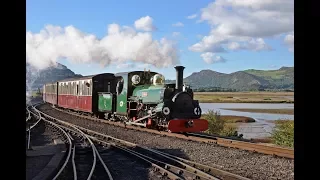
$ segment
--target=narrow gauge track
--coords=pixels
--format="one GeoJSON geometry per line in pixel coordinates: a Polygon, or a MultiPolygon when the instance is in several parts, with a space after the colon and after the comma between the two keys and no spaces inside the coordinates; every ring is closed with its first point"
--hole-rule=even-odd
{"type": "MultiPolygon", "coordinates": [[[[59,133],[60,137],[65,143],[68,147],[67,149],[68,149],[67,157],[66,157],[65,161],[61,167],[57,172],[54,176],[54,174],[50,176],[53,176],[53,179],[57,179],[61,173],[64,169],[67,164],[68,160],[69,161],[72,149],[72,142],[69,135],[61,128],[57,124],[47,120],[42,117],[41,118],[41,113],[37,111],[37,112],[30,111],[30,112],[33,116],[38,117],[39,120],[36,122],[40,122],[42,119],[42,122],[46,123],[47,126],[51,127],[52,131],[55,133],[59,133]]],[[[32,106],[30,107],[35,109],[34,110],[36,109],[33,107],[32,106]]]]}
{"type": "Polygon", "coordinates": [[[41,116],[41,114],[37,111],[38,112],[33,112],[35,111],[35,107],[39,104],[34,105],[36,106],[29,106],[27,107],[28,113],[29,114],[27,119],[26,122],[26,132],[30,131],[31,130],[36,126],[37,126],[39,122],[43,119],[41,116]],[[34,118],[37,117],[39,118],[34,118]],[[33,114],[33,118],[32,116],[33,114]]]}
{"type": "Polygon", "coordinates": [[[135,126],[123,124],[123,123],[109,121],[107,120],[102,120],[95,117],[90,117],[86,115],[81,115],[75,112],[67,111],[59,108],[53,107],[52,108],[61,112],[76,116],[97,122],[104,123],[116,126],[130,129],[162,135],[188,140],[207,143],[212,144],[217,144],[222,146],[235,148],[265,154],[292,159],[294,159],[294,150],[290,148],[286,148],[275,146],[269,146],[257,143],[241,141],[242,140],[237,140],[218,137],[213,136],[204,134],[190,133],[186,135],[184,134],[172,133],[150,129],[143,128],[135,126]]]}
{"type": "Polygon", "coordinates": [[[52,120],[62,126],[76,127],[86,133],[91,135],[91,139],[103,145],[107,146],[111,146],[118,149],[140,158],[142,160],[149,163],[154,169],[155,171],[160,172],[165,177],[172,179],[236,179],[248,179],[243,177],[224,171],[187,160],[171,155],[152,149],[148,148],[109,136],[84,128],[63,121],[50,116],[42,112],[40,113],[47,118],[52,120]]]}
{"type": "Polygon", "coordinates": [[[80,180],[85,179],[105,179],[114,180],[109,170],[103,161],[96,147],[89,137],[79,129],[74,126],[72,126],[65,131],[66,127],[60,125],[53,122],[49,121],[42,117],[40,111],[36,111],[40,114],[38,115],[34,114],[45,121],[45,122],[50,124],[54,129],[57,129],[63,133],[66,138],[64,139],[69,146],[68,149],[68,154],[62,166],[58,172],[53,178],[53,180],[66,179],[71,179],[75,180],[80,179],[80,180]],[[73,135],[69,134],[72,133],[73,135]]]}
{"type": "Polygon", "coordinates": [[[26,109],[26,122],[28,122],[31,118],[31,114],[29,108],[31,106],[27,106],[26,109]]]}

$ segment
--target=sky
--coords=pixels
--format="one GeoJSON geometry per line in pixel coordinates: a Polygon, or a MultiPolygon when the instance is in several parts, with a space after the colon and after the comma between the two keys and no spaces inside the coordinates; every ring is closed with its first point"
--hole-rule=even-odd
{"type": "Polygon", "coordinates": [[[159,1],[145,0],[53,0],[49,1],[37,0],[27,0],[26,19],[26,61],[40,69],[45,68],[57,62],[65,65],[77,74],[88,75],[107,72],[120,72],[134,70],[150,70],[164,74],[167,79],[174,79],[175,75],[174,65],[185,65],[184,76],[206,69],[227,73],[249,69],[259,69],[264,70],[277,69],[283,66],[294,66],[294,27],[293,0],[218,0],[214,1],[204,0],[163,0],[159,1]]]}

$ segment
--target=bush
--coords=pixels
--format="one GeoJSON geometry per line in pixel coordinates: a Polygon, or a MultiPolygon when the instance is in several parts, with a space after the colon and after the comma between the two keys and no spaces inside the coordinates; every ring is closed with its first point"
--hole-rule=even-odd
{"type": "Polygon", "coordinates": [[[226,136],[229,137],[234,136],[238,136],[237,129],[237,127],[233,124],[225,124],[224,127],[220,133],[220,135],[226,136]]]}
{"type": "Polygon", "coordinates": [[[238,134],[236,130],[237,128],[235,125],[231,124],[227,124],[221,117],[219,112],[216,112],[212,110],[209,110],[207,114],[205,115],[205,119],[207,119],[209,123],[209,127],[208,128],[207,133],[212,134],[214,134],[226,136],[238,136],[238,134]]]}
{"type": "Polygon", "coordinates": [[[294,145],[294,121],[290,120],[279,120],[275,122],[276,124],[276,125],[272,133],[271,140],[272,138],[273,143],[282,146],[289,147],[293,147],[294,145]]]}
{"type": "Polygon", "coordinates": [[[209,125],[208,129],[208,133],[213,134],[221,134],[219,133],[223,130],[225,123],[220,117],[220,113],[219,112],[215,112],[212,110],[208,110],[208,113],[206,114],[206,118],[208,121],[209,125]]]}

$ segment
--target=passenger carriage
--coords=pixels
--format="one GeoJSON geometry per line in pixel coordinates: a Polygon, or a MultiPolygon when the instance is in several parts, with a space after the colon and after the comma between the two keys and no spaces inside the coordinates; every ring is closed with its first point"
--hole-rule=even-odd
{"type": "Polygon", "coordinates": [[[86,76],[78,78],[73,78],[64,80],[58,82],[58,104],[60,107],[91,113],[97,113],[98,107],[97,108],[98,100],[98,92],[102,91],[106,91],[111,88],[111,84],[114,80],[114,75],[110,73],[105,73],[103,74],[94,75],[90,76],[86,76]]]}
{"type": "Polygon", "coordinates": [[[43,101],[46,102],[50,103],[54,105],[56,105],[58,100],[57,93],[57,89],[58,83],[56,82],[54,83],[49,83],[44,85],[43,88],[43,101]]]}

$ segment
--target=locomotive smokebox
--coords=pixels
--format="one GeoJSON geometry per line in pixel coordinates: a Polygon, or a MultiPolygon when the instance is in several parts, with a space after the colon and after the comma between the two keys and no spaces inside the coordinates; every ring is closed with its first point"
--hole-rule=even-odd
{"type": "Polygon", "coordinates": [[[182,91],[183,87],[183,71],[185,67],[183,66],[177,66],[175,67],[176,71],[176,88],[178,91],[182,91]]]}

